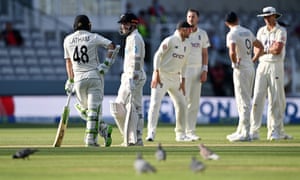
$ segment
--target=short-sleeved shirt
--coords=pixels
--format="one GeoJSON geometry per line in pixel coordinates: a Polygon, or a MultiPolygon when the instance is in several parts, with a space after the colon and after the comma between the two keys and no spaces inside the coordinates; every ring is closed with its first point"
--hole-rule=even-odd
{"type": "Polygon", "coordinates": [[[232,28],[231,28],[226,37],[226,43],[227,47],[230,47],[230,44],[235,43],[236,45],[236,53],[237,59],[241,59],[239,68],[245,68],[251,66],[253,66],[252,57],[253,43],[256,39],[253,33],[248,29],[238,25],[232,28]]]}
{"type": "Polygon", "coordinates": [[[89,32],[84,30],[79,30],[67,36],[64,40],[64,59],[71,58],[74,75],[74,81],[77,81],[88,78],[99,78],[99,73],[97,70],[97,66],[100,64],[98,54],[98,48],[101,47],[107,48],[111,41],[98,34],[89,32]]]}
{"type": "Polygon", "coordinates": [[[175,73],[175,74],[179,73],[183,76],[185,76],[186,67],[187,63],[187,59],[190,52],[190,45],[188,41],[187,40],[183,41],[182,40],[177,30],[173,35],[169,36],[163,40],[159,47],[154,56],[154,70],[158,70],[162,72],[171,73],[175,73]]]}
{"type": "Polygon", "coordinates": [[[267,61],[272,62],[279,61],[283,61],[286,53],[285,46],[287,39],[287,32],[285,28],[277,24],[276,25],[270,32],[267,28],[267,26],[264,26],[259,29],[257,35],[257,39],[261,41],[264,47],[264,49],[269,49],[274,42],[281,42],[285,45],[284,46],[280,54],[277,55],[269,54],[262,55],[259,59],[261,61],[267,61]]]}
{"type": "Polygon", "coordinates": [[[188,66],[201,66],[202,64],[202,49],[210,47],[210,44],[208,36],[206,32],[206,31],[203,30],[199,28],[197,28],[197,31],[190,34],[190,35],[188,39],[191,45],[190,56],[189,54],[188,62],[188,66]]]}

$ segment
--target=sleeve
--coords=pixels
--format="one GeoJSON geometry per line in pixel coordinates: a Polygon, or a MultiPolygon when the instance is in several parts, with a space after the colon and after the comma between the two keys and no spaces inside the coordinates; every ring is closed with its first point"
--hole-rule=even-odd
{"type": "Polygon", "coordinates": [[[67,39],[65,39],[63,44],[64,50],[64,59],[70,58],[70,56],[67,46],[67,39]]]}
{"type": "Polygon", "coordinates": [[[210,43],[207,33],[204,31],[203,33],[203,37],[202,46],[203,48],[207,48],[211,46],[210,43]]]}
{"type": "Polygon", "coordinates": [[[276,37],[276,42],[281,42],[285,44],[286,44],[287,38],[287,33],[285,29],[283,27],[279,32],[277,36],[276,37]]]}
{"type": "Polygon", "coordinates": [[[144,47],[141,41],[143,41],[137,36],[135,36],[133,40],[132,45],[133,46],[132,51],[135,51],[129,54],[133,54],[134,60],[134,69],[135,71],[139,71],[142,70],[143,66],[142,68],[142,63],[144,56],[144,54],[143,56],[145,49],[144,51],[144,47]]]}
{"type": "Polygon", "coordinates": [[[153,69],[156,70],[160,68],[160,63],[163,56],[167,53],[171,46],[171,42],[170,38],[166,38],[160,45],[160,46],[156,52],[154,56],[153,63],[153,69]]]}
{"type": "Polygon", "coordinates": [[[230,44],[235,43],[236,43],[236,39],[233,33],[228,33],[226,39],[226,46],[229,47],[230,47],[230,44]]]}
{"type": "Polygon", "coordinates": [[[112,42],[112,41],[98,34],[95,34],[95,38],[93,39],[97,42],[95,43],[107,49],[108,47],[112,42]]]}

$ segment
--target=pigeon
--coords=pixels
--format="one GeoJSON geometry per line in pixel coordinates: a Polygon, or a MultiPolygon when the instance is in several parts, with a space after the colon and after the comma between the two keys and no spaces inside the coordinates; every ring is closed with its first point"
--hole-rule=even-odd
{"type": "Polygon", "coordinates": [[[12,156],[13,159],[27,159],[25,158],[29,159],[29,157],[32,153],[33,154],[39,150],[35,149],[26,148],[24,149],[23,149],[19,151],[18,151],[14,154],[12,156]]]}
{"type": "Polygon", "coordinates": [[[206,160],[218,160],[219,158],[219,156],[215,153],[209,149],[203,144],[200,144],[199,147],[200,151],[200,155],[206,160]]]}
{"type": "Polygon", "coordinates": [[[193,172],[198,173],[196,172],[201,172],[205,170],[205,165],[201,162],[196,159],[196,157],[192,157],[192,160],[190,164],[190,168],[193,172]]]}
{"type": "Polygon", "coordinates": [[[138,174],[147,173],[154,173],[156,172],[156,168],[149,163],[145,160],[142,158],[142,154],[141,153],[137,153],[137,157],[134,163],[134,167],[136,171],[138,174]]]}
{"type": "Polygon", "coordinates": [[[162,147],[161,143],[159,143],[157,149],[156,153],[155,151],[155,156],[158,162],[159,161],[165,161],[166,159],[166,152],[162,147]]]}

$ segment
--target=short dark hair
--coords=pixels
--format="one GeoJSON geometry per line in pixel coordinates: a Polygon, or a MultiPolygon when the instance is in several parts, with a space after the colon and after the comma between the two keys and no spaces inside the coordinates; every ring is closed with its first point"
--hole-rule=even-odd
{"type": "Polygon", "coordinates": [[[191,12],[196,13],[197,16],[199,17],[200,14],[198,10],[191,8],[190,7],[187,11],[187,12],[191,12]]]}
{"type": "Polygon", "coordinates": [[[229,23],[233,23],[237,21],[238,19],[237,14],[234,12],[233,11],[229,12],[227,15],[226,13],[225,20],[225,21],[229,23]]]}
{"type": "Polygon", "coordinates": [[[179,21],[176,27],[176,29],[185,28],[189,28],[194,27],[190,25],[187,21],[183,20],[184,21],[179,21]]]}

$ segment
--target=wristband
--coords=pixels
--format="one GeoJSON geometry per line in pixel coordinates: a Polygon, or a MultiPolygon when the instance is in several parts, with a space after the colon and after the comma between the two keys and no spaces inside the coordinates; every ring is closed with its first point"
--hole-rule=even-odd
{"type": "Polygon", "coordinates": [[[70,79],[68,80],[70,83],[74,83],[74,79],[70,79]]]}
{"type": "Polygon", "coordinates": [[[204,71],[208,72],[208,65],[202,65],[202,71],[204,71]]]}

